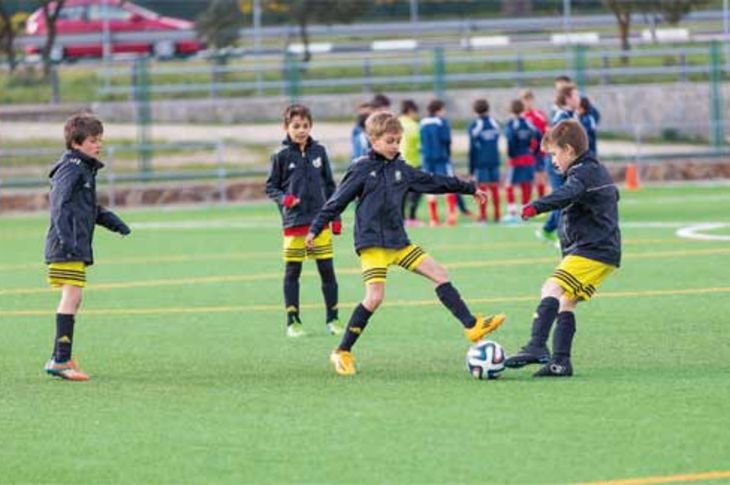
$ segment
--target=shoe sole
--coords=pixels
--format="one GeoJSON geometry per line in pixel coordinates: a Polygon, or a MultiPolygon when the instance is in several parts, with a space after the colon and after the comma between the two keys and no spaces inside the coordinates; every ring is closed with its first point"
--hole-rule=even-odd
{"type": "Polygon", "coordinates": [[[520,368],[524,367],[528,365],[541,364],[545,364],[549,362],[549,356],[545,356],[537,359],[531,359],[523,358],[525,359],[510,358],[506,359],[504,365],[508,368],[520,368]]]}

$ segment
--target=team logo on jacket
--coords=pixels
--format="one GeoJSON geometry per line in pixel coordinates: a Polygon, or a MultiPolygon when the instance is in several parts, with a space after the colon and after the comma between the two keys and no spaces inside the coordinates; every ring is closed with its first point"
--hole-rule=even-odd
{"type": "Polygon", "coordinates": [[[295,168],[296,166],[297,165],[293,162],[291,162],[288,167],[289,170],[291,170],[295,168]]]}
{"type": "Polygon", "coordinates": [[[312,162],[313,166],[316,168],[321,168],[322,164],[322,160],[321,157],[316,157],[312,162]]]}
{"type": "Polygon", "coordinates": [[[400,183],[402,180],[402,174],[400,170],[396,170],[395,173],[395,179],[396,183],[400,183]]]}
{"type": "Polygon", "coordinates": [[[376,171],[372,170],[374,171],[371,171],[369,175],[372,177],[376,177],[377,176],[376,171]]]}

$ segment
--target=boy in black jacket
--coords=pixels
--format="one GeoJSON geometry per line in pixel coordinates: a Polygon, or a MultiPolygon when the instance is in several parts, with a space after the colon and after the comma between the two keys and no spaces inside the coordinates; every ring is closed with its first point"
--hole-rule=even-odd
{"type": "Polygon", "coordinates": [[[335,191],[335,183],[325,147],[310,137],[313,122],[311,112],[306,106],[294,104],[289,106],[284,112],[284,128],[287,134],[282,147],[271,156],[272,165],[266,185],[267,195],[276,202],[281,214],[283,224],[285,273],[284,280],[284,295],[287,318],[287,336],[295,338],[305,335],[299,314],[299,280],[304,260],[310,258],[316,261],[322,284],[321,288],[326,306],[326,330],[334,335],[342,334],[343,329],[338,320],[338,287],[334,271],[332,234],[341,234],[341,224],[339,219],[333,220],[332,229],[324,229],[311,247],[305,247],[304,239],[314,218],[326,201],[335,191]]]}
{"type": "Polygon", "coordinates": [[[67,150],[49,174],[51,186],[49,197],[50,209],[50,225],[47,235],[45,249],[45,260],[48,265],[48,281],[51,286],[61,288],[62,294],[56,316],[56,336],[52,358],[45,365],[46,372],[51,375],[74,381],[86,381],[90,377],[81,370],[71,358],[75,318],[81,303],[82,291],[85,285],[86,267],[93,264],[92,242],[95,224],[126,236],[131,232],[128,226],[113,213],[97,204],[96,187],[96,173],[104,166],[98,159],[102,146],[103,124],[91,114],[81,114],[72,117],[65,124],[64,131],[67,150]]]}
{"type": "Polygon", "coordinates": [[[541,301],[536,311],[530,340],[517,354],[506,359],[505,366],[515,368],[540,363],[546,364],[535,373],[535,377],[567,377],[572,375],[571,350],[576,327],[574,311],[578,302],[589,300],[608,275],[620,265],[621,251],[621,239],[618,220],[618,190],[606,168],[589,153],[587,134],[577,120],[566,120],[555,125],[542,140],[542,149],[552,156],[552,163],[566,179],[565,183],[552,193],[523,207],[522,218],[526,220],[540,213],[562,209],[559,232],[563,259],[552,275],[543,285],[541,301]],[[557,323],[553,336],[553,353],[551,357],[546,344],[553,322],[557,317],[557,323]]]}
{"type": "Polygon", "coordinates": [[[474,184],[461,181],[457,178],[426,173],[408,165],[398,153],[403,128],[393,113],[381,112],[370,116],[365,125],[373,149],[368,154],[352,163],[336,193],[329,199],[312,224],[306,237],[307,247],[313,247],[319,233],[346,208],[351,201],[357,198],[354,233],[356,250],[360,257],[363,277],[366,285],[366,294],[363,302],[355,308],[340,344],[331,354],[330,359],[339,375],[352,375],[356,373],[355,362],[350,350],[364,330],[371,316],[383,301],[388,266],[397,265],[426,277],[436,285],[435,290],[440,300],[464,326],[467,338],[475,342],[496,329],[507,318],[502,314],[487,317],[472,315],[456,289],[451,284],[446,270],[422,249],[408,240],[401,211],[403,199],[408,191],[427,193],[461,193],[474,195],[478,200],[485,200],[486,193],[476,189],[474,184]]]}

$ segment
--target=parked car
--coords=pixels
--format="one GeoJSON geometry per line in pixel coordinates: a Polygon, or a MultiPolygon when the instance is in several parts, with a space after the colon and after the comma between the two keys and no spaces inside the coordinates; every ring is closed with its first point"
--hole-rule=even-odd
{"type": "MultiPolygon", "coordinates": [[[[103,34],[106,25],[111,36],[110,53],[148,53],[160,58],[167,58],[179,55],[192,55],[203,49],[204,45],[194,37],[188,40],[160,39],[159,35],[153,40],[120,41],[113,36],[123,32],[157,33],[182,30],[195,32],[193,22],[182,19],[162,16],[145,8],[126,1],[118,0],[67,0],[61,10],[57,20],[57,35],[103,34]]],[[[82,41],[76,41],[69,43],[57,43],[51,56],[55,60],[103,56],[103,43],[90,43],[82,41]]],[[[45,37],[48,31],[42,9],[38,9],[29,18],[26,24],[26,35],[45,37]]],[[[27,54],[40,54],[41,47],[27,47],[27,54]]],[[[55,8],[55,4],[51,3],[51,8],[55,8]]]]}

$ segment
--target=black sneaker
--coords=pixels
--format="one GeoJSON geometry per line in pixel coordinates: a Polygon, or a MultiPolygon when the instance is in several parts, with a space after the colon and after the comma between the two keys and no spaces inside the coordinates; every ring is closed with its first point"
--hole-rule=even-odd
{"type": "Polygon", "coordinates": [[[550,358],[550,354],[548,348],[545,346],[537,348],[526,346],[514,355],[508,357],[504,363],[505,367],[510,368],[520,368],[532,364],[544,364],[549,362],[550,358]]]}
{"type": "Polygon", "coordinates": [[[553,360],[534,373],[532,377],[569,377],[573,375],[573,369],[569,360],[560,362],[553,360]]]}

